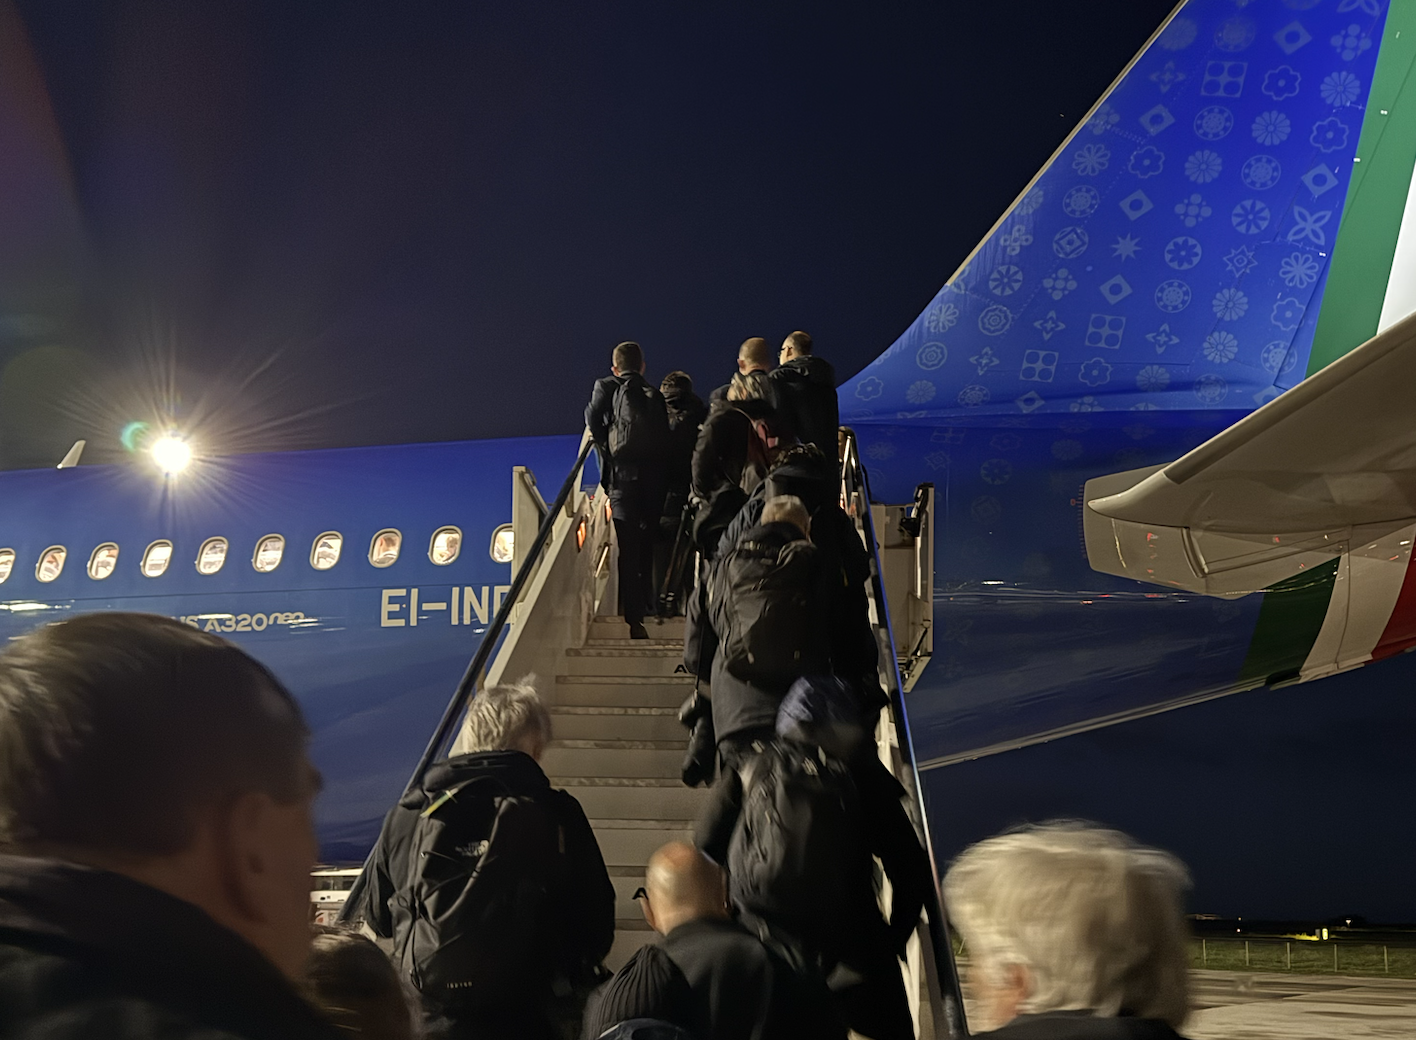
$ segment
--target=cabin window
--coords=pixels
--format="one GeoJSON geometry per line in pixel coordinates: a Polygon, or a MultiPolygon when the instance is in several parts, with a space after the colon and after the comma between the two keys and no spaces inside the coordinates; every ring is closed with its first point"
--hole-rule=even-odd
{"type": "Polygon", "coordinates": [[[164,574],[170,562],[173,549],[172,543],[167,540],[158,540],[147,546],[141,564],[141,570],[143,575],[150,578],[155,578],[164,574]]]}
{"type": "Polygon", "coordinates": [[[7,549],[0,549],[0,583],[6,581],[11,574],[16,556],[14,550],[6,548],[7,549]]]}
{"type": "Polygon", "coordinates": [[[285,541],[282,535],[272,534],[261,538],[257,543],[252,562],[255,570],[262,573],[268,573],[274,571],[279,565],[282,559],[285,541]]]}
{"type": "Polygon", "coordinates": [[[102,544],[95,548],[88,564],[88,576],[94,580],[103,580],[110,576],[116,567],[119,551],[117,544],[112,542],[102,544]]]}
{"type": "Polygon", "coordinates": [[[313,544],[311,554],[311,564],[314,569],[322,571],[332,568],[339,560],[342,548],[342,534],[331,531],[318,535],[313,544]]]}
{"type": "Polygon", "coordinates": [[[62,572],[67,554],[65,547],[57,545],[50,547],[43,551],[36,567],[36,576],[39,581],[46,583],[51,582],[58,578],[62,572]]]}
{"type": "Polygon", "coordinates": [[[199,573],[203,575],[211,575],[220,571],[224,564],[228,550],[228,540],[223,537],[214,537],[206,540],[200,548],[196,566],[199,573]]]}
{"type": "Polygon", "coordinates": [[[501,564],[510,563],[513,559],[515,548],[514,532],[511,524],[503,524],[493,531],[489,552],[494,562],[501,564]]]}
{"type": "Polygon", "coordinates": [[[429,557],[432,562],[437,565],[447,565],[456,560],[460,553],[462,538],[462,533],[460,529],[454,526],[447,526],[439,529],[434,533],[430,542],[429,557]]]}
{"type": "Polygon", "coordinates": [[[397,561],[401,547],[401,533],[395,529],[385,529],[378,532],[371,541],[369,555],[370,564],[381,569],[390,566],[397,561]]]}

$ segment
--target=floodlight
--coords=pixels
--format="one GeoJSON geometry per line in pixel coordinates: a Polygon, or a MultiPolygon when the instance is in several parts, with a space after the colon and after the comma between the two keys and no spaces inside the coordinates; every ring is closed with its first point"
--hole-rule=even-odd
{"type": "Polygon", "coordinates": [[[167,433],[155,440],[149,449],[152,458],[160,470],[167,476],[173,476],[181,472],[190,464],[192,457],[191,447],[185,439],[174,433],[167,433]]]}

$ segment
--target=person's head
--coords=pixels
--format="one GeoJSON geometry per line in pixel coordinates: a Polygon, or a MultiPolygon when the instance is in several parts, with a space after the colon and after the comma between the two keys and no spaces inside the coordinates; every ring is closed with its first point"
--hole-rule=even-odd
{"type": "Polygon", "coordinates": [[[738,359],[738,367],[739,373],[744,374],[755,372],[767,373],[772,366],[770,348],[766,340],[760,337],[753,337],[744,341],[739,348],[738,359]]]}
{"type": "Polygon", "coordinates": [[[632,373],[643,374],[646,366],[642,347],[635,341],[625,341],[615,347],[612,356],[612,371],[616,376],[632,373]]]}
{"type": "Polygon", "coordinates": [[[539,761],[551,738],[551,719],[534,686],[534,676],[527,676],[518,683],[492,686],[480,691],[471,701],[458,738],[453,749],[454,754],[509,750],[521,751],[539,761]]]}
{"type": "Polygon", "coordinates": [[[0,657],[0,846],[22,855],[53,857],[119,873],[197,905],[215,920],[245,938],[291,978],[300,977],[308,951],[309,876],[317,854],[310,807],[321,781],[305,755],[309,733],[295,700],[265,667],[231,643],[162,616],[116,612],[84,615],[39,629],[13,642],[0,657]]]}
{"type": "Polygon", "coordinates": [[[1163,1020],[1178,1028],[1188,1012],[1188,950],[1181,895],[1190,883],[1184,864],[1168,853],[1140,845],[1122,833],[1090,825],[1064,821],[1026,827],[987,839],[966,849],[952,864],[942,884],[949,915],[969,950],[971,977],[988,1029],[997,1028],[1019,1014],[1081,1009],[1103,1018],[1122,1015],[1163,1020]]]}
{"type": "Polygon", "coordinates": [[[784,523],[795,526],[804,538],[810,538],[811,520],[810,513],[800,498],[790,495],[780,495],[767,499],[764,503],[760,520],[761,524],[784,523]]]}
{"type": "Polygon", "coordinates": [[[805,332],[797,330],[791,333],[785,338],[781,347],[779,357],[780,363],[784,363],[795,358],[812,355],[813,345],[812,337],[805,332]]]}
{"type": "Polygon", "coordinates": [[[753,371],[748,373],[739,372],[732,377],[727,392],[727,399],[734,402],[749,401],[766,401],[769,393],[767,377],[764,371],[753,371]]]}
{"type": "Polygon", "coordinates": [[[681,924],[703,919],[722,919],[728,916],[726,874],[692,844],[676,841],[663,845],[650,858],[646,870],[642,910],[648,924],[661,934],[667,935],[681,924]]]}
{"type": "Polygon", "coordinates": [[[693,383],[691,378],[687,373],[680,370],[676,370],[665,375],[661,381],[660,390],[664,397],[681,394],[685,395],[693,393],[693,383]]]}
{"type": "Polygon", "coordinates": [[[416,1036],[414,1007],[396,969],[386,955],[369,938],[346,929],[325,926],[316,928],[306,974],[306,992],[311,1002],[341,1031],[370,1040],[412,1040],[416,1036]]]}

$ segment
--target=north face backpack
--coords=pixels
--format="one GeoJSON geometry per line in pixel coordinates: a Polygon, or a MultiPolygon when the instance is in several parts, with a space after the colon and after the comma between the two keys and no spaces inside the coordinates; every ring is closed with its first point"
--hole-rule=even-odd
{"type": "Polygon", "coordinates": [[[617,463],[641,464],[655,462],[665,458],[671,446],[669,421],[665,402],[660,392],[642,379],[630,379],[620,385],[613,397],[613,415],[608,438],[611,459],[617,463]]]}
{"type": "Polygon", "coordinates": [[[780,546],[750,538],[743,541],[719,562],[710,591],[710,618],[721,643],[718,650],[725,667],[737,678],[768,684],[787,684],[804,675],[826,670],[822,613],[814,600],[817,585],[818,549],[804,538],[780,546]]]}
{"type": "Polygon", "coordinates": [[[455,996],[472,1004],[501,1002],[545,974],[546,953],[541,947],[548,927],[548,894],[562,873],[563,837],[558,823],[535,797],[514,795],[495,777],[476,777],[429,798],[416,823],[409,853],[408,875],[393,901],[395,958],[414,986],[426,995],[455,996]]]}
{"type": "Polygon", "coordinates": [[[809,931],[821,934],[847,905],[848,863],[864,846],[860,802],[856,785],[846,765],[818,748],[777,741],[740,768],[743,790],[740,816],[729,845],[728,862],[733,898],[748,910],[809,925],[809,931]]]}

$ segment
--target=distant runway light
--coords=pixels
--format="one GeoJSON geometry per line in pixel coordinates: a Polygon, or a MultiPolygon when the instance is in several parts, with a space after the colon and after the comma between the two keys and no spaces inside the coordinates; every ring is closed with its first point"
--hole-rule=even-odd
{"type": "Polygon", "coordinates": [[[154,462],[165,475],[172,476],[182,472],[191,462],[192,455],[190,446],[185,439],[176,434],[168,433],[155,440],[149,449],[154,462]]]}

